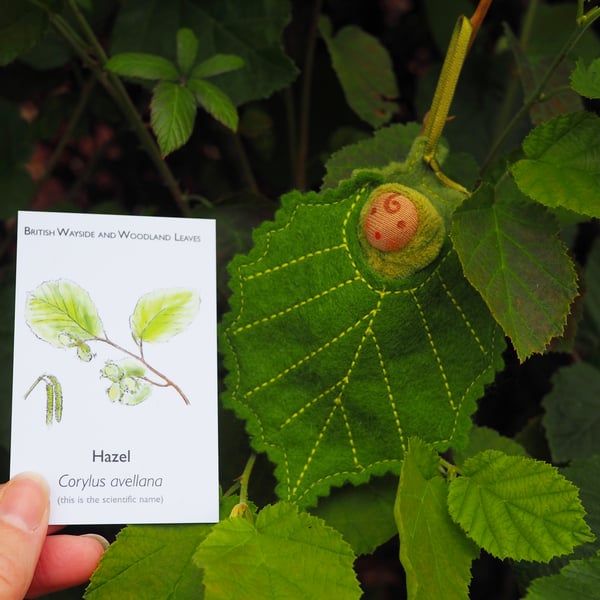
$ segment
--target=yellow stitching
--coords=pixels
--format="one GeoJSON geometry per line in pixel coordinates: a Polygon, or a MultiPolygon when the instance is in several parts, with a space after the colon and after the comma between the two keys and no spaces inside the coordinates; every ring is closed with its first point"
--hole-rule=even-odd
{"type": "Polygon", "coordinates": [[[335,291],[359,280],[355,278],[343,282],[327,290],[307,299],[301,301],[276,313],[263,317],[245,325],[239,327],[231,333],[235,335],[245,330],[250,329],[256,326],[270,321],[285,315],[314,301],[318,300],[335,291]]]}
{"type": "Polygon", "coordinates": [[[280,426],[280,430],[287,426],[294,420],[315,404],[320,400],[336,390],[342,383],[345,378],[336,383],[328,389],[324,391],[316,397],[312,399],[286,419],[280,426]]]}
{"type": "Polygon", "coordinates": [[[401,446],[404,452],[407,448],[405,444],[403,431],[401,425],[389,378],[383,357],[380,346],[374,333],[373,333],[372,337],[377,353],[388,395],[388,399],[393,413],[394,419],[400,438],[401,446]]]}
{"type": "Polygon", "coordinates": [[[463,310],[454,297],[445,282],[442,278],[438,272],[438,277],[443,288],[447,296],[451,301],[454,306],[471,334],[479,347],[480,350],[485,357],[487,353],[480,339],[466,315],[463,310]]]}
{"type": "Polygon", "coordinates": [[[244,394],[244,397],[247,398],[256,392],[264,388],[277,381],[316,356],[320,353],[336,343],[345,336],[360,325],[360,323],[369,317],[374,311],[370,311],[369,313],[357,321],[355,323],[320,347],[314,350],[270,379],[262,383],[244,394]]]}
{"type": "Polygon", "coordinates": [[[250,281],[264,275],[270,274],[297,264],[305,260],[323,255],[327,253],[339,250],[346,249],[345,244],[340,244],[340,245],[329,247],[311,252],[276,266],[268,268],[266,270],[252,274],[246,277],[246,281],[250,281]]]}
{"type": "Polygon", "coordinates": [[[322,440],[337,409],[337,405],[338,404],[334,403],[331,411],[326,421],[313,446],[305,464],[300,473],[297,480],[294,488],[293,488],[291,493],[294,494],[298,488],[301,483],[316,452],[322,440]]]}
{"type": "Polygon", "coordinates": [[[436,360],[439,370],[441,374],[451,408],[456,412],[456,407],[452,397],[452,395],[444,368],[432,335],[423,309],[415,294],[411,292],[411,295],[418,309],[420,316],[423,325],[431,348],[436,360]]]}
{"type": "Polygon", "coordinates": [[[357,468],[362,468],[358,459],[356,448],[354,441],[352,432],[341,398],[337,398],[336,403],[340,407],[346,430],[348,435],[348,439],[353,457],[353,461],[357,468]]]}

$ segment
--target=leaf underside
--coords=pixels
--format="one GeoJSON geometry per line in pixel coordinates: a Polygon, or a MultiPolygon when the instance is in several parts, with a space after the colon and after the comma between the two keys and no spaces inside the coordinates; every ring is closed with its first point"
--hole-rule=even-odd
{"type": "MultiPolygon", "coordinates": [[[[364,173],[333,190],[303,195],[295,192],[283,197],[283,206],[273,223],[265,223],[255,234],[256,246],[247,257],[238,257],[231,263],[232,311],[225,319],[221,332],[226,365],[230,372],[224,402],[245,419],[256,450],[265,451],[276,466],[278,496],[308,506],[335,485],[366,482],[371,475],[398,472],[408,436],[417,435],[441,449],[464,443],[476,401],[501,364],[502,335],[479,296],[464,279],[456,255],[446,243],[439,257],[430,266],[404,281],[379,278],[364,260],[357,239],[357,214],[373,186],[381,182],[380,174],[364,173]]],[[[432,196],[440,193],[440,203],[450,202],[434,176],[419,171],[415,157],[408,157],[402,182],[432,196]]]]}

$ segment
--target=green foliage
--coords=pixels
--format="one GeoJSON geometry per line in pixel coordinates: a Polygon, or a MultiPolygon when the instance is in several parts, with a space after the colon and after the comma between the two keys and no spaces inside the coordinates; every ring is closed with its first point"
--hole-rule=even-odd
{"type": "Polygon", "coordinates": [[[482,295],[492,313],[511,340],[519,356],[523,360],[535,352],[542,352],[553,337],[561,336],[571,304],[577,292],[575,270],[566,248],[558,237],[558,228],[552,216],[543,207],[527,202],[512,183],[508,185],[483,185],[458,209],[454,217],[452,238],[467,278],[482,295]]]}
{"type": "Polygon", "coordinates": [[[466,537],[450,517],[447,506],[448,486],[445,480],[439,476],[439,459],[433,450],[417,438],[412,438],[403,463],[394,511],[401,540],[400,557],[406,573],[408,594],[412,600],[439,598],[462,600],[467,597],[472,561],[479,555],[479,548],[466,537]]]}
{"type": "Polygon", "coordinates": [[[380,127],[390,120],[397,107],[394,100],[399,96],[389,56],[377,39],[355,26],[347,26],[340,30],[333,36],[331,30],[331,25],[327,19],[322,18],[319,23],[319,28],[330,54],[334,69],[344,90],[347,101],[356,113],[365,121],[374,127],[380,127]]]}
{"type": "Polygon", "coordinates": [[[576,545],[593,540],[594,536],[583,518],[584,510],[579,499],[577,488],[558,473],[556,469],[544,462],[517,456],[510,456],[495,450],[487,450],[467,460],[461,469],[463,476],[456,479],[450,484],[448,503],[451,516],[476,543],[493,555],[502,558],[511,557],[518,560],[547,561],[554,556],[570,553],[576,545]]]}
{"type": "Polygon", "coordinates": [[[250,597],[270,599],[283,598],[306,598],[325,597],[351,599],[360,597],[360,588],[352,572],[353,552],[337,531],[326,526],[322,520],[303,512],[299,512],[296,506],[286,503],[265,506],[259,513],[255,523],[240,517],[232,517],[217,524],[199,547],[194,555],[194,562],[202,568],[206,599],[225,600],[236,596],[241,588],[250,597]],[[232,569],[236,574],[235,579],[231,575],[232,569]]]}
{"type": "MultiPolygon", "coordinates": [[[[473,10],[473,2],[434,0],[412,3],[308,2],[281,0],[127,0],[6,0],[0,3],[0,304],[4,317],[1,328],[0,461],[8,449],[15,227],[17,209],[217,217],[220,301],[229,308],[222,325],[221,483],[227,488],[252,450],[260,453],[226,495],[218,525],[126,526],[106,554],[87,591],[86,598],[351,598],[380,596],[466,599],[487,578],[489,598],[519,574],[522,597],[536,599],[594,597],[598,583],[600,520],[600,451],[597,444],[600,353],[599,153],[598,80],[600,44],[591,27],[600,16],[600,7],[590,2],[494,3],[470,50],[454,95],[448,123],[430,110],[441,57],[458,16],[473,10]],[[367,220],[389,195],[417,212],[417,229],[404,248],[382,251],[369,238],[403,226],[392,218],[367,232],[367,220]],[[424,117],[444,127],[444,141],[430,149],[424,117]],[[506,581],[499,578],[491,556],[505,558],[506,581]],[[404,569],[407,584],[386,568],[404,569]]],[[[110,338],[88,293],[72,281],[46,281],[30,292],[26,314],[33,335],[90,365],[111,402],[138,404],[157,386],[189,403],[183,391],[144,359],[144,344],[167,342],[192,325],[200,299],[190,290],[156,290],[142,297],[131,312],[129,350],[110,338]],[[99,365],[94,360],[98,343],[123,351],[99,365]]],[[[26,396],[55,428],[69,406],[58,377],[41,369],[26,396]]]]}

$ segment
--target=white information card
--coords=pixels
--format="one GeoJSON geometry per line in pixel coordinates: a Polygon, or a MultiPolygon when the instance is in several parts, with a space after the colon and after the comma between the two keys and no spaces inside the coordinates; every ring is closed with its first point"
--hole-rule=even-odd
{"type": "Polygon", "coordinates": [[[51,490],[51,524],[194,523],[218,521],[217,358],[216,325],[216,272],[215,225],[213,220],[33,212],[19,212],[18,225],[11,462],[11,474],[36,470],[48,480],[51,490]]]}

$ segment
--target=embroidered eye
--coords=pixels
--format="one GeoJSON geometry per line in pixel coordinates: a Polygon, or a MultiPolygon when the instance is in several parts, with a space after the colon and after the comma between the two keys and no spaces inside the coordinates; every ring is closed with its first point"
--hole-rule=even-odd
{"type": "Polygon", "coordinates": [[[365,219],[365,233],[368,241],[373,247],[385,252],[398,250],[405,247],[414,237],[419,224],[419,215],[414,203],[404,195],[392,192],[386,192],[375,198],[369,209],[365,219]]]}

